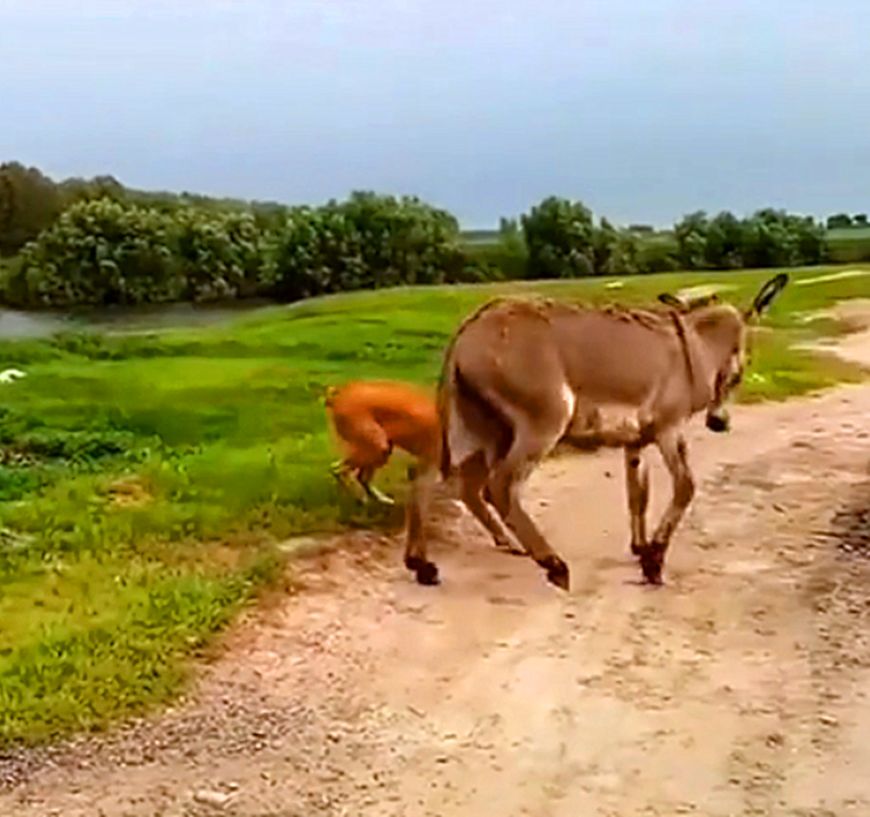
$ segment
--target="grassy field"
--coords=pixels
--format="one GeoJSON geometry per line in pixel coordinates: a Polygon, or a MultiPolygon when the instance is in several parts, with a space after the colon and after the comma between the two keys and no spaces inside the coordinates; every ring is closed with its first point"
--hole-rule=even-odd
{"type": "MultiPolygon", "coordinates": [[[[391,377],[433,384],[448,335],[470,308],[499,291],[539,292],[591,301],[644,302],[659,292],[719,280],[734,287],[723,295],[746,303],[769,272],[683,274],[627,279],[621,289],[606,289],[604,280],[368,292],[267,309],[232,324],[204,329],[110,336],[68,335],[45,341],[0,342],[3,365],[23,368],[28,377],[0,388],[0,743],[40,741],[75,730],[90,730],[169,698],[181,687],[189,669],[189,661],[257,590],[281,575],[281,559],[273,543],[294,534],[382,522],[337,490],[326,470],[334,456],[321,401],[324,386],[353,377],[391,377]]],[[[760,333],[742,399],[782,398],[858,377],[858,371],[835,361],[789,350],[791,344],[839,331],[831,319],[806,320],[807,315],[845,298],[870,294],[869,278],[855,278],[788,287],[765,323],[778,331],[760,333]]],[[[399,458],[380,482],[401,495],[403,467],[399,458]]],[[[795,271],[795,280],[823,275],[826,269],[795,271]]]]}
{"type": "MultiPolygon", "coordinates": [[[[829,261],[833,264],[847,264],[870,260],[870,228],[854,227],[828,230],[827,235],[829,261]]],[[[462,238],[465,248],[473,258],[489,257],[500,247],[498,230],[473,230],[464,232],[462,238]]],[[[672,230],[661,230],[653,233],[636,233],[642,245],[648,247],[652,245],[663,246],[676,254],[677,246],[672,230]]]]}
{"type": "Polygon", "coordinates": [[[853,263],[861,261],[870,261],[870,228],[846,228],[829,230],[827,235],[830,259],[837,263],[853,263]]]}

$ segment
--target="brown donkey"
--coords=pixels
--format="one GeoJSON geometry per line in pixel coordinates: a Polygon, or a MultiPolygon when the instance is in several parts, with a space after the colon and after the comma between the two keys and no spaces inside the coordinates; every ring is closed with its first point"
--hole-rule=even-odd
{"type": "MultiPolygon", "coordinates": [[[[520,491],[533,469],[560,441],[581,449],[624,448],[632,551],[639,557],[643,575],[650,583],[660,583],[665,551],[695,492],[682,428],[693,415],[704,411],[708,429],[721,432],[729,427],[724,401],[741,379],[745,362],[747,325],[759,317],[788,282],[784,272],[767,281],[746,311],[708,300],[686,304],[667,294],[659,298],[669,309],[586,308],[545,300],[498,299],[483,306],[460,326],[445,354],[438,404],[442,432],[441,475],[458,475],[463,502],[503,548],[515,537],[525,552],[543,567],[550,582],[566,590],[569,585],[569,567],[550,546],[520,503],[520,491]],[[652,443],[659,448],[673,481],[673,497],[651,538],[647,539],[646,524],[649,484],[643,451],[652,443]]],[[[424,585],[438,582],[437,566],[430,561],[418,521],[426,511],[433,473],[421,471],[412,493],[405,563],[424,585]]]]}

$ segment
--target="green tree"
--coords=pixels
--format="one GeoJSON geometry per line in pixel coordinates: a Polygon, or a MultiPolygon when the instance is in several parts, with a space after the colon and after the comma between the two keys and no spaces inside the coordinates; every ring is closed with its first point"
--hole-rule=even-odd
{"type": "Polygon", "coordinates": [[[620,230],[614,227],[606,218],[602,218],[593,235],[593,266],[595,275],[631,275],[638,273],[639,241],[629,230],[620,230]]]}
{"type": "Polygon", "coordinates": [[[790,216],[788,221],[789,227],[796,237],[798,258],[797,263],[804,265],[818,264],[824,261],[827,255],[827,239],[824,225],[815,221],[812,217],[790,216]]]}
{"type": "Polygon", "coordinates": [[[746,220],[743,235],[742,256],[747,267],[768,267],[789,266],[801,263],[801,257],[798,233],[795,229],[795,222],[785,211],[768,208],[756,212],[752,217],[746,220]]]}
{"type": "Polygon", "coordinates": [[[656,236],[640,242],[637,255],[637,264],[638,272],[642,274],[649,274],[677,270],[680,266],[678,258],[676,241],[668,237],[656,236]]]}
{"type": "Polygon", "coordinates": [[[632,233],[626,230],[619,230],[616,239],[612,244],[609,256],[599,274],[612,275],[634,275],[641,271],[640,262],[641,254],[639,241],[632,233]]]}
{"type": "Polygon", "coordinates": [[[676,224],[674,230],[677,247],[677,256],[680,266],[685,269],[695,269],[702,268],[705,264],[707,237],[709,225],[708,217],[704,211],[698,211],[684,217],[681,221],[676,224]]]}
{"type": "Polygon", "coordinates": [[[852,226],[852,219],[847,213],[840,213],[828,217],[826,224],[828,229],[832,229],[847,228],[852,226]]]}
{"type": "Polygon", "coordinates": [[[121,202],[127,199],[128,193],[122,184],[112,176],[102,175],[92,179],[72,178],[60,182],[57,186],[64,208],[68,207],[78,202],[106,198],[121,202]]]}
{"type": "Polygon", "coordinates": [[[0,255],[12,255],[29,241],[33,240],[44,229],[54,222],[62,208],[62,201],[54,182],[35,168],[28,168],[16,162],[0,164],[0,255]]]}
{"type": "Polygon", "coordinates": [[[499,224],[499,244],[504,252],[519,255],[525,255],[526,251],[523,235],[517,219],[501,217],[499,224]]]}
{"type": "Polygon", "coordinates": [[[594,270],[593,247],[595,228],[590,210],[580,202],[550,196],[534,207],[521,219],[528,255],[527,275],[531,278],[549,278],[578,277],[592,274],[594,270]]]}
{"type": "Polygon", "coordinates": [[[741,253],[741,246],[743,238],[743,223],[730,212],[722,211],[707,224],[704,252],[705,266],[717,269],[733,269],[740,268],[743,264],[741,253]]]}

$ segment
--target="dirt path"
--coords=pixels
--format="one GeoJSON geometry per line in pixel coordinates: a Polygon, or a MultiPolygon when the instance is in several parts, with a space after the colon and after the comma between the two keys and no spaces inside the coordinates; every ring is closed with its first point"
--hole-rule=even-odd
{"type": "MultiPolygon", "coordinates": [[[[575,585],[568,596],[550,587],[530,561],[495,552],[470,519],[448,504],[445,541],[435,550],[445,582],[436,589],[416,586],[400,566],[400,544],[369,535],[356,536],[350,548],[309,561],[304,568],[305,591],[253,615],[229,636],[225,654],[207,667],[193,696],[159,718],[134,725],[109,740],[83,740],[54,750],[0,759],[2,817],[173,817],[226,814],[235,817],[489,817],[670,817],[677,814],[824,817],[870,814],[870,557],[870,387],[861,386],[796,403],[734,411],[734,431],[725,438],[694,428],[691,454],[701,490],[670,552],[664,589],[637,585],[638,568],[629,556],[620,454],[553,460],[537,474],[528,497],[549,538],[570,562],[575,585]],[[852,524],[852,538],[838,539],[834,532],[852,524]]],[[[656,462],[653,511],[657,514],[667,493],[662,470],[656,462]]]]}

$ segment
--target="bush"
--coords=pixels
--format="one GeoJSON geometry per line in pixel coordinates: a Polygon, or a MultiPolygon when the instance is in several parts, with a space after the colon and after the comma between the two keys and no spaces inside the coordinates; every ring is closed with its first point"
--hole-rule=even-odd
{"type": "Polygon", "coordinates": [[[526,275],[528,256],[524,249],[507,247],[502,242],[492,243],[469,244],[465,246],[463,251],[470,265],[480,268],[481,280],[511,280],[524,279],[526,275]]]}
{"type": "Polygon", "coordinates": [[[809,265],[819,263],[826,257],[827,247],[824,227],[812,218],[790,214],[784,211],[768,208],[758,211],[750,217],[740,220],[728,212],[719,213],[711,222],[703,211],[688,215],[675,226],[678,259],[681,266],[687,269],[726,269],[809,265]]]}
{"type": "Polygon", "coordinates": [[[657,236],[641,241],[639,247],[637,261],[638,272],[642,274],[650,274],[678,270],[680,265],[677,255],[677,245],[675,240],[669,237],[664,238],[657,236]]]}
{"type": "Polygon", "coordinates": [[[8,300],[28,306],[51,306],[137,304],[187,299],[197,301],[235,297],[256,292],[265,273],[264,243],[252,215],[245,213],[208,213],[188,207],[172,214],[106,199],[80,201],[65,211],[56,223],[23,249],[19,266],[7,276],[6,289],[8,300]]]}
{"type": "Polygon", "coordinates": [[[19,267],[6,275],[5,288],[9,301],[31,306],[67,306],[223,299],[262,293],[293,300],[331,292],[409,284],[426,284],[486,278],[489,273],[459,251],[458,225],[451,215],[415,199],[356,193],[344,202],[291,209],[280,227],[266,232],[253,212],[205,210],[189,206],[167,211],[106,199],[78,201],[22,252],[19,267]]]}
{"type": "Polygon", "coordinates": [[[640,270],[639,264],[641,243],[635,234],[628,230],[618,230],[606,219],[602,218],[593,236],[593,252],[594,274],[599,275],[630,275],[637,274],[640,270]]]}
{"type": "Polygon", "coordinates": [[[10,284],[10,295],[28,305],[131,304],[179,299],[185,290],[172,249],[172,222],[165,216],[154,211],[102,199],[78,203],[65,211],[56,223],[24,248],[16,280],[10,284]]]}
{"type": "Polygon", "coordinates": [[[766,209],[758,212],[743,223],[742,260],[745,267],[762,267],[793,266],[819,263],[824,255],[825,240],[822,226],[816,224],[812,218],[792,215],[780,210],[766,209]]]}
{"type": "Polygon", "coordinates": [[[191,208],[179,211],[173,220],[173,246],[178,264],[178,273],[184,281],[183,297],[188,300],[199,301],[232,298],[256,293],[260,285],[264,267],[264,244],[253,215],[246,213],[207,213],[191,208]]]}
{"type": "Polygon", "coordinates": [[[332,202],[320,208],[303,207],[292,210],[283,228],[277,232],[272,241],[271,267],[274,278],[273,294],[285,300],[295,300],[320,294],[365,288],[376,288],[406,284],[429,284],[461,279],[467,272],[466,260],[458,248],[458,225],[453,217],[414,198],[398,198],[358,192],[342,203],[332,202]]]}

